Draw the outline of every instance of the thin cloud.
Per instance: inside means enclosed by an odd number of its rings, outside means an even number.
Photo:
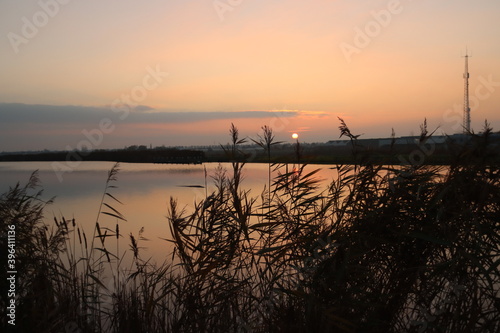
[[[33,105],[17,103],[13,104],[4,103],[0,103],[0,123],[4,125],[11,124],[22,124],[35,123],[40,124],[47,123],[55,125],[60,124],[80,124],[97,123],[104,118],[109,118],[117,123],[141,124],[146,123],[180,123],[199,122],[211,120],[254,119],[260,119],[275,117],[278,113],[273,111],[220,111],[208,112],[194,111],[184,112],[178,111],[158,110],[148,106],[140,105],[130,109],[126,117],[120,118],[125,113],[113,111],[110,107],[65,106],[43,105]],[[278,117],[294,117],[298,115],[300,111],[290,111],[284,112],[280,111]],[[124,108],[127,106],[120,106]]]

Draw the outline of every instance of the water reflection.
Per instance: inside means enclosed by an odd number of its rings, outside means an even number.
[[[141,243],[140,246],[148,248],[145,256],[154,256],[159,262],[169,251],[169,244],[159,238],[169,238],[169,230],[166,217],[170,196],[178,199],[179,205],[189,212],[195,203],[205,198],[206,194],[216,189],[211,178],[215,173],[218,163],[210,163],[202,165],[133,164],[132,164],[121,163],[117,182],[113,184],[118,187],[110,189],[111,193],[123,203],[114,205],[125,217],[127,221],[119,221],[113,217],[102,215],[99,220],[101,225],[114,231],[116,223],[120,223],[120,230],[124,243],[128,245],[130,232],[137,236],[139,230],[144,227],[143,236],[151,241]],[[34,170],[39,170],[39,177],[44,190],[43,199],[55,198],[54,203],[46,208],[45,217],[49,224],[56,217],[75,218],[77,222],[88,234],[92,234],[104,191],[108,172],[115,163],[109,162],[85,162],[72,172],[64,174],[63,181],[59,181],[49,162],[1,162],[0,167],[0,193],[4,193],[18,181],[25,184]],[[242,187],[251,191],[252,196],[258,197],[267,183],[268,166],[264,164],[246,164],[244,170],[244,179]],[[333,171],[324,166],[309,166],[310,170],[322,167],[319,177],[325,179],[331,179]],[[230,174],[230,164],[221,164]],[[206,182],[208,185],[207,192],[204,187]],[[205,167],[208,175],[205,180]]]

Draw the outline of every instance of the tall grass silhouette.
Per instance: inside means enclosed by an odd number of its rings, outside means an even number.
[[[382,166],[370,163],[369,151],[360,149],[358,139],[341,119],[340,132],[351,140],[357,164],[334,166],[334,178],[327,182],[318,178],[318,169],[310,169],[298,156],[294,165],[276,163],[273,159],[274,134],[269,127],[262,127],[263,134],[253,141],[266,151],[269,178],[260,194],[245,189],[244,170],[248,157],[240,147],[246,142],[233,124],[230,129],[231,143],[223,148],[231,162],[228,171],[220,166],[212,177],[214,188],[189,210],[171,198],[166,209],[169,233],[165,246],[172,249],[162,264],[155,264],[141,255],[142,231],[126,238],[120,234],[121,223],[128,223],[118,208],[123,203],[112,193],[118,178],[118,164],[109,171],[91,238],[76,221],[56,218],[53,224],[44,221],[43,210],[48,203],[41,200],[36,172],[25,186],[16,185],[0,197],[1,245],[5,249],[7,225],[16,224],[18,232],[18,322],[22,330],[36,332],[409,332],[496,332],[500,330],[499,274],[500,168],[495,164],[497,149],[489,143],[492,131],[487,125],[482,135],[472,134],[465,145],[449,147],[455,158],[449,166],[415,165]],[[421,142],[432,136],[423,124]],[[101,221],[106,215],[117,222],[111,226]],[[126,252],[130,254],[132,265],[125,265],[123,259]],[[0,284],[6,289],[5,262]],[[9,327],[2,313],[2,327]],[[2,311],[7,305],[2,297]]]

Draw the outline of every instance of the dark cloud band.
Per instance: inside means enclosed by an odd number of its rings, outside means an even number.
[[[64,106],[42,105],[32,105],[16,103],[14,104],[0,103],[0,124],[24,124],[28,123],[73,124],[78,123],[82,124],[99,122],[103,118],[116,119],[117,122],[124,123],[185,123],[201,121],[232,119],[241,119],[248,118],[257,119],[268,118],[276,116],[283,117],[294,117],[300,113],[296,111],[213,111],[209,112],[193,111],[174,111],[156,110],[148,106],[140,105],[130,109],[126,117],[119,117],[119,113],[114,111],[111,107]]]

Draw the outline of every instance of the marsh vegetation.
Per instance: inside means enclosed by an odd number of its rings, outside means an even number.
[[[142,248],[142,234],[122,235],[119,227],[127,218],[120,213],[121,200],[112,193],[120,175],[118,164],[110,170],[93,230],[83,230],[77,220],[56,219],[50,224],[43,218],[45,206],[51,203],[42,200],[36,172],[25,185],[17,184],[0,197],[1,247],[5,249],[7,225],[15,224],[17,241],[17,329],[26,332],[498,332],[500,328],[499,262],[500,192],[500,169],[494,151],[488,143],[491,132],[489,128],[459,149],[454,147],[454,162],[447,166],[413,165],[382,166],[371,163],[369,153],[355,148],[355,165],[336,165],[337,176],[324,191],[320,188],[316,170],[300,163],[300,146],[297,141],[295,164],[276,164],[272,162],[272,149],[276,143],[271,128],[263,127],[263,134],[253,141],[264,149],[268,161],[268,180],[262,193],[252,193],[243,187],[247,155],[238,148],[247,141],[239,137],[237,127],[231,126],[231,143],[224,148],[232,166],[205,177],[215,184],[215,191],[209,192],[191,209],[182,208],[173,197],[165,208],[170,235],[164,263],[152,263]],[[356,148],[357,139],[342,121],[340,130]],[[5,291],[7,266],[3,261],[0,282]],[[420,142],[425,142],[429,136],[424,126]],[[131,263],[123,262],[125,252],[131,253]],[[112,225],[102,223],[106,216],[117,222]],[[6,314],[2,313],[2,326],[8,327]],[[2,294],[1,312],[7,308]]]

